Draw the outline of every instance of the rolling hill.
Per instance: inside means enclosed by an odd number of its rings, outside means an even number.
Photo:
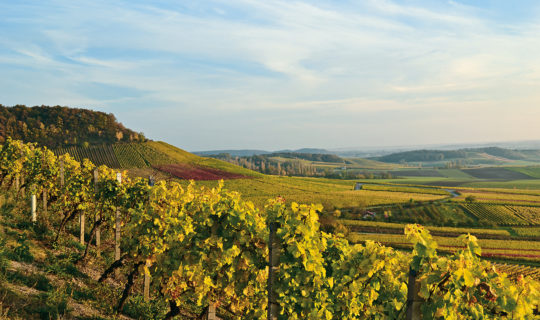
[[[146,142],[144,135],[127,128],[117,121],[113,114],[78,108],[40,106],[28,107],[21,105],[10,107],[0,105],[0,144],[8,137],[26,142],[34,142],[41,146],[46,146],[51,149],[72,146],[88,146],[132,142]]]
[[[485,147],[483,148],[470,148],[454,150],[419,150],[400,152],[378,157],[371,158],[375,160],[388,163],[441,163],[447,161],[461,161],[463,164],[478,165],[488,164],[486,165],[502,164],[515,161],[540,161],[540,150],[515,150],[496,147]]]
[[[166,143],[157,141],[149,141],[138,143],[128,143],[86,147],[75,147],[59,148],[54,150],[55,154],[60,155],[68,153],[80,162],[86,157],[96,165],[106,165],[112,168],[123,169],[128,169],[141,175],[146,175],[157,170],[180,179],[211,180],[257,177],[261,175],[253,171],[216,159],[200,157]]]
[[[28,107],[21,105],[10,107],[0,105],[0,144],[8,138],[35,143],[39,146],[45,146],[52,150],[58,155],[68,153],[80,162],[86,157],[96,165],[106,165],[112,168],[121,169],[128,169],[138,175],[147,175],[158,171],[165,175],[183,179],[210,180],[257,177],[258,173],[220,160],[201,157],[175,147],[164,142],[150,141],[143,134],[127,128],[120,123],[113,114],[78,108],[40,106]]]

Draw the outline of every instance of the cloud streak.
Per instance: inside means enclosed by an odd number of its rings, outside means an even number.
[[[522,128],[527,118],[518,115],[539,115],[534,105],[540,95],[536,93],[540,80],[540,28],[533,18],[516,23],[515,17],[504,17],[503,8],[472,7],[453,2],[416,2],[415,6],[398,1],[376,0],[362,2],[218,0],[184,4],[173,1],[148,2],[70,1],[58,0],[51,2],[0,2],[0,68],[5,76],[0,82],[5,91],[3,104],[63,104],[114,112],[125,124],[156,138],[193,150],[227,147],[252,148],[255,139],[242,132],[261,132],[262,147],[280,149],[306,146],[339,147],[380,144],[457,142],[477,141],[478,132],[489,132],[493,140],[507,140],[506,136],[531,139],[540,136],[540,129]],[[511,106],[516,115],[508,117],[507,132],[498,134],[503,110]],[[454,121],[448,121],[448,115],[463,125],[458,135],[435,133],[426,136],[424,130],[449,131],[456,128]],[[470,119],[482,119],[480,127],[475,127]],[[325,134],[313,134],[317,126],[325,129]],[[193,134],[201,130],[221,135]],[[357,136],[359,129],[368,133]]]

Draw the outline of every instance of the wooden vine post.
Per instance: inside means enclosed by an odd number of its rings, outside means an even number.
[[[150,299],[150,277],[149,273],[145,271],[144,276],[144,285],[143,289],[144,301],[149,301]],[[145,265],[147,269],[152,265],[148,262],[150,261],[146,261]]]
[[[22,197],[25,197],[25,188],[24,186],[25,180],[23,175],[21,175],[21,193]]]
[[[408,286],[407,305],[406,304],[407,309],[406,320],[418,320],[422,319],[420,306],[423,300],[419,295],[420,287],[420,282],[416,281],[417,276],[417,272],[411,268],[409,272]]]
[[[268,243],[269,255],[269,261],[268,278],[267,287],[268,295],[267,320],[277,320],[280,309],[280,307],[277,301],[277,295],[275,289],[275,282],[276,274],[279,268],[280,253],[281,247],[279,239],[276,235],[276,232],[279,225],[275,222],[271,222],[269,226],[269,239]]]
[[[85,243],[85,215],[84,211],[81,211],[79,218],[80,226],[80,241],[81,245],[84,245]]]
[[[119,209],[117,209],[115,215],[115,261],[121,260],[120,259],[121,252],[120,250],[121,232],[120,227],[121,229],[121,224],[120,213]],[[121,184],[122,180],[122,173],[118,172],[116,177],[119,184]],[[119,276],[119,271],[118,267],[115,271],[116,278],[117,277]]]
[[[42,195],[43,213],[46,215],[48,211],[48,193],[47,189],[43,189]]]
[[[211,302],[208,307],[207,320],[216,320],[221,319],[217,317],[216,308],[216,304],[212,302]]]
[[[96,226],[95,237],[95,243],[98,257],[100,255],[101,233],[101,231],[99,225],[97,228]],[[97,197],[98,187],[99,173],[97,168],[96,168],[93,173],[94,177],[94,191]],[[96,222],[100,220],[101,217],[100,217],[99,213],[96,212]],[[96,209],[97,211],[97,206]]]
[[[37,221],[37,211],[36,213],[37,205],[37,201],[35,192],[32,192],[31,199],[31,207],[32,223],[34,223],[34,225]]]

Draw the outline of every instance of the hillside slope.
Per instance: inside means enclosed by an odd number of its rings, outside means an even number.
[[[154,141],[148,141],[140,143],[128,143],[86,147],[73,147],[59,148],[54,150],[55,154],[60,155],[68,153],[80,162],[86,157],[96,165],[106,165],[112,168],[121,169],[150,169],[157,170],[181,179],[208,180],[212,180],[253,177],[262,176],[258,173],[217,159],[200,157],[164,142]],[[150,172],[147,170],[133,170],[143,175]]]

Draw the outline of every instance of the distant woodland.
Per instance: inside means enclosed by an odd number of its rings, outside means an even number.
[[[540,153],[538,150],[514,150],[497,147],[487,147],[483,148],[471,148],[455,150],[418,150],[395,153],[372,159],[383,162],[394,163],[428,162],[452,160],[455,162],[461,161],[462,164],[467,164],[467,160],[475,158],[495,158],[513,160],[538,160]]]
[[[9,136],[27,142],[35,142],[42,146],[46,146],[51,149],[72,146],[86,147],[92,145],[99,145],[123,142],[132,142],[145,141],[146,139],[142,133],[138,133],[126,128],[116,120],[115,115],[86,109],[72,108],[57,106],[52,107],[44,106],[27,107],[23,105],[18,105],[11,107],[0,105],[0,144]]]
[[[381,173],[375,174],[365,172],[361,173],[348,170],[342,170],[341,163],[345,168],[350,162],[338,156],[329,154],[319,154],[288,152],[279,152],[277,153],[249,156],[232,156],[227,153],[222,153],[215,155],[207,155],[207,156],[225,161],[252,170],[266,174],[288,176],[321,177],[339,179],[368,179],[389,178],[393,177],[388,173]],[[330,164],[321,166],[312,164],[312,162],[326,163]]]

